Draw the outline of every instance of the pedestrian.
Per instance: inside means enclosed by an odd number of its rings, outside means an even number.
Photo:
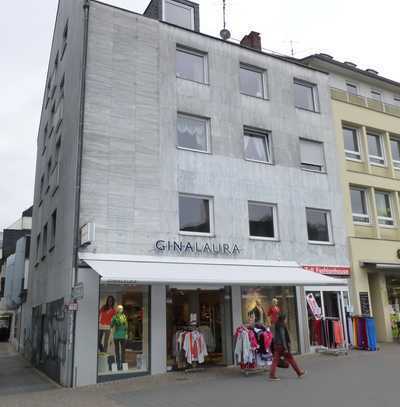
[[[290,338],[286,323],[286,314],[282,313],[281,312],[275,325],[275,331],[273,341],[273,345],[274,349],[272,366],[270,370],[270,377],[269,375],[271,381],[276,381],[280,380],[276,375],[276,370],[281,359],[283,358],[286,363],[290,364],[299,377],[300,378],[304,376],[306,372],[300,368],[291,353],[290,346]]]

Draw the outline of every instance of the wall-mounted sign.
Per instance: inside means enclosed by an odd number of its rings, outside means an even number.
[[[321,319],[322,311],[315,298],[313,294],[311,293],[310,293],[306,295],[306,299],[311,311],[316,319],[318,320]]]
[[[351,275],[350,274],[350,267],[344,266],[335,266],[313,265],[303,265],[303,268],[307,270],[326,275],[347,276]]]
[[[84,245],[90,244],[95,241],[95,224],[89,222],[81,227],[80,232],[80,242],[81,246]]]
[[[221,243],[207,243],[195,242],[175,241],[171,241],[159,240],[155,242],[155,247],[157,251],[164,252],[172,252],[180,254],[197,254],[220,255],[225,255],[232,256],[240,254],[240,250],[237,244]]]
[[[359,292],[360,303],[361,313],[364,316],[370,316],[371,314],[370,309],[370,305],[368,292]]]
[[[72,288],[71,298],[74,300],[79,300],[83,299],[84,295],[84,287],[82,282],[78,283]]]

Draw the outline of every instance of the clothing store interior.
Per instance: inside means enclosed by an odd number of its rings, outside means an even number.
[[[148,371],[149,317],[149,286],[102,284],[100,290],[98,345],[98,376],[115,375]]]

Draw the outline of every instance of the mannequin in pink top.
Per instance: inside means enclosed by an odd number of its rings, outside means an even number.
[[[273,297],[271,306],[269,309],[267,315],[269,319],[269,324],[272,326],[274,326],[278,320],[281,311],[278,305],[278,299]]]

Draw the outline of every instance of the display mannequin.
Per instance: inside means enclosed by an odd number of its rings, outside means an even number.
[[[110,336],[111,327],[111,323],[112,319],[116,313],[114,308],[115,300],[113,296],[108,296],[104,305],[100,308],[99,315],[99,326],[98,343],[98,347],[100,352],[107,352]],[[104,344],[103,341],[103,336],[104,338]]]
[[[257,323],[259,323],[264,324],[266,321],[266,314],[259,299],[256,299],[254,308],[251,311],[250,309],[249,315],[254,315],[255,321]]]
[[[273,298],[272,301],[271,306],[269,309],[267,314],[269,318],[269,324],[272,326],[274,326],[278,320],[281,311],[278,305],[278,300],[277,298]]]
[[[114,337],[115,353],[116,361],[118,370],[122,370],[125,359],[125,353],[126,341],[128,337],[127,333],[128,331],[128,323],[127,318],[124,312],[124,309],[122,305],[118,305],[116,315],[112,319],[111,323],[111,327],[114,328],[113,339]]]

